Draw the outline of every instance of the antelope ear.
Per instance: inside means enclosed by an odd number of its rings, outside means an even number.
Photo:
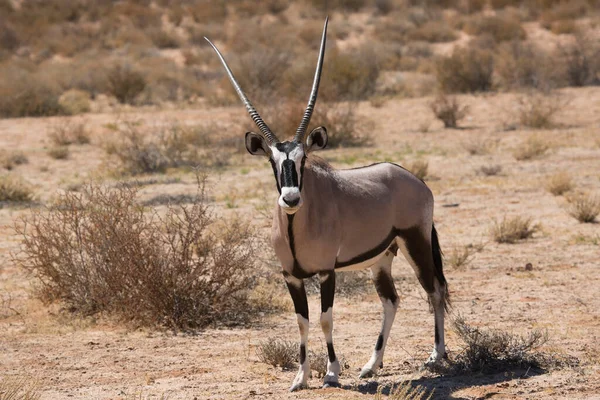
[[[325,127],[320,126],[311,131],[307,136],[305,145],[306,145],[307,152],[315,150],[320,150],[326,147],[328,139],[327,131]]]
[[[251,132],[247,132],[245,138],[245,143],[247,150],[250,154],[255,155],[270,156],[271,151],[264,137],[261,135]]]

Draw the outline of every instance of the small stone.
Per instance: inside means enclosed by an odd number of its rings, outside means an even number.
[[[525,270],[528,271],[532,271],[533,269],[533,267],[531,263],[527,263],[525,266]]]

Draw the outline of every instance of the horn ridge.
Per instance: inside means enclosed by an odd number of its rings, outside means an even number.
[[[227,73],[229,79],[252,119],[269,143],[269,144],[278,143],[279,141],[275,134],[271,131],[252,104],[241,88],[234,76],[233,73],[222,55],[215,45],[206,37],[203,38],[210,44],[217,54],[221,62]]]
[[[307,106],[303,117],[294,137],[294,141],[302,141],[308,127],[314,108],[317,98],[323,63],[326,44],[326,37],[328,22],[328,15],[325,20],[322,36],[319,55],[311,92]]]

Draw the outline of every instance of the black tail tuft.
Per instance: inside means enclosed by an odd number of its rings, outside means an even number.
[[[432,249],[434,264],[435,271],[435,275],[439,283],[443,286],[444,294],[443,300],[445,309],[447,312],[450,305],[450,301],[447,282],[444,275],[443,270],[443,255],[439,243],[437,232],[434,225],[432,225],[432,234],[431,232],[432,240]]]

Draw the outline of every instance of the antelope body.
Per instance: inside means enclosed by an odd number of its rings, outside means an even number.
[[[433,222],[433,195],[425,183],[401,167],[390,163],[380,163],[365,167],[346,170],[335,170],[323,160],[312,155],[313,151],[324,148],[327,143],[327,131],[323,126],[306,133],[316,101],[325,48],[327,24],[326,20],[321,43],[321,47],[311,94],[304,116],[293,140],[280,142],[260,117],[238,84],[223,57],[214,45],[209,42],[220,58],[237,93],[262,133],[247,132],[246,147],[251,154],[266,156],[271,163],[280,195],[274,214],[272,233],[272,245],[282,265],[283,274],[294,304],[300,333],[300,367],[291,387],[292,391],[306,387],[310,371],[307,349],[309,321],[308,305],[303,279],[319,274],[321,284],[321,310],[320,323],[327,343],[328,363],[324,386],[337,386],[340,367],[333,345],[332,331],[333,327],[332,308],[334,300],[336,271],[370,268],[377,291],[383,305],[383,319],[381,331],[370,359],[361,371],[360,377],[372,376],[382,365],[383,354],[399,302],[391,273],[392,261],[399,248],[413,268],[433,307],[435,327],[435,347],[426,364],[434,364],[445,356],[444,333],[444,314],[448,294],[437,235]]]

